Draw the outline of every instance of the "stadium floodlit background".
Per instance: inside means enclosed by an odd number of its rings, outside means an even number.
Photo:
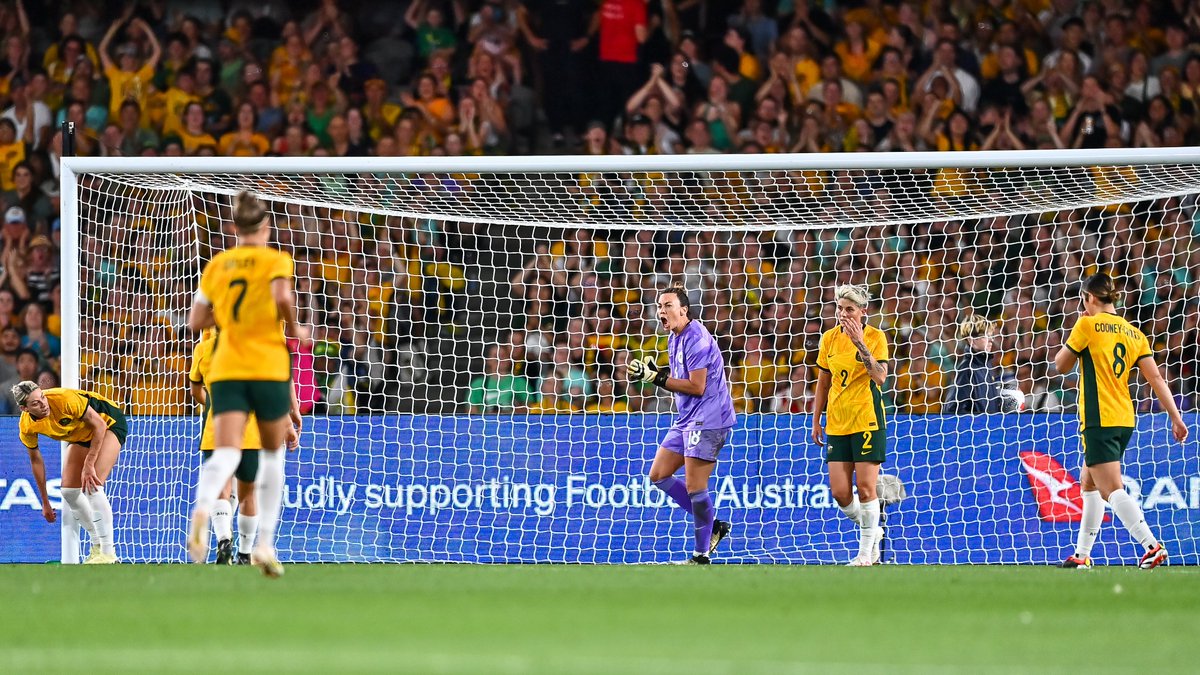
[[[835,3],[822,8],[787,2],[609,2],[587,2],[317,3],[165,2],[137,4],[7,2],[2,11],[0,199],[4,206],[0,325],[0,382],[34,377],[53,384],[59,359],[58,220],[58,121],[75,121],[81,155],[384,156],[529,153],[839,152],[1077,147],[1132,147],[1194,144],[1200,132],[1200,57],[1193,42],[1200,20],[1195,3],[992,3],[947,7],[910,3]],[[416,412],[479,411],[486,378],[506,377],[513,408],[556,411],[658,410],[665,403],[639,390],[600,391],[622,346],[637,356],[647,338],[640,303],[650,285],[678,277],[690,282],[732,361],[742,411],[802,412],[811,398],[813,341],[826,324],[818,297],[800,297],[850,266],[897,269],[899,274],[868,279],[881,302],[876,319],[900,349],[888,403],[897,413],[942,413],[955,367],[954,323],[968,307],[1000,321],[999,364],[1029,395],[1029,412],[1073,411],[1075,385],[1046,370],[1080,275],[1103,267],[1123,274],[1128,314],[1150,334],[1183,410],[1196,406],[1199,325],[1196,205],[1172,199],[1105,219],[1077,213],[1047,220],[950,221],[882,231],[678,237],[585,232],[534,251],[477,225],[397,219],[363,222],[334,210],[298,208],[279,236],[296,254],[306,317],[316,328],[314,412],[394,411],[420,405]],[[97,345],[85,345],[83,382],[124,403],[132,414],[191,414],[182,378],[191,339],[175,312],[143,306],[147,288],[163,296],[170,260],[150,259],[153,231],[127,242],[98,231],[83,252],[84,273],[98,275],[117,328],[84,331],[118,357],[145,360],[146,332],[166,331],[156,373],[114,367],[96,373]],[[408,363],[369,363],[421,350],[453,360],[421,364],[433,375],[401,391],[396,374]],[[490,353],[430,346],[472,323],[489,331]],[[486,296],[529,322],[499,326],[471,320]],[[350,297],[351,278],[378,279],[372,297]],[[0,412],[15,412],[6,387],[0,387]],[[523,269],[521,276],[494,279],[496,268]],[[746,279],[740,288],[714,282],[716,277]],[[616,346],[584,337],[621,335]],[[744,304],[763,310],[743,317],[733,309]],[[363,317],[342,325],[337,312]]]
[[[331,2],[170,0],[136,3],[16,1],[0,5],[0,266],[0,414],[15,414],[8,387],[22,378],[56,385],[60,350],[58,179],[62,120],[76,123],[76,153],[87,156],[381,156],[819,152],[1194,146],[1200,138],[1200,8],[1196,2],[857,2],[638,0]],[[1113,211],[793,233],[573,232],[538,248],[526,234],[449,221],[377,218],[306,206],[288,212],[278,237],[296,256],[302,312],[316,334],[305,411],[312,414],[663,413],[670,400],[623,382],[627,358],[664,349],[644,305],[663,282],[684,277],[729,356],[740,411],[788,414],[810,410],[815,339],[830,324],[820,291],[853,266],[896,273],[864,277],[881,300],[874,318],[896,347],[888,411],[919,416],[958,411],[950,389],[959,356],[953,326],[968,308],[999,322],[998,366],[1027,393],[1027,413],[1073,413],[1075,383],[1046,369],[1076,304],[1074,281],[1097,268],[1120,273],[1129,317],[1146,330],[1184,412],[1200,404],[1200,218],[1193,199],[1170,199]],[[111,614],[107,625],[156,635],[139,651],[114,647],[129,637],[100,631],[72,646],[41,643],[36,631],[6,630],[0,665],[9,672],[39,672],[65,660],[91,663],[93,672],[241,667],[263,648],[246,637],[281,616],[357,617],[334,629],[280,623],[276,652],[291,649],[287,670],[446,672],[657,672],[680,664],[722,672],[840,671],[862,664],[886,672],[1131,665],[1184,671],[1197,621],[1182,570],[1105,570],[1065,581],[1023,568],[975,572],[893,568],[869,583],[834,570],[730,570],[719,584],[654,568],[631,572],[403,567],[393,576],[372,568],[296,567],[285,580],[293,591],[268,590],[227,630],[204,632],[211,607],[241,604],[257,580],[176,567],[113,571],[97,593],[97,570],[6,569],[13,621],[89,596]],[[184,376],[192,342],[180,313],[153,300],[189,296],[155,232],[122,238],[94,231],[81,251],[81,274],[106,318],[83,328],[82,385],[110,396],[140,418],[192,415]],[[3,451],[0,541],[7,561],[53,549],[59,533],[30,508],[26,456],[11,433]],[[679,619],[675,609],[646,598],[691,598],[678,606],[696,614],[725,610],[725,653],[667,662],[646,638]],[[1172,531],[1194,543],[1200,483],[1193,456],[1179,458],[1163,447],[1157,460],[1175,469],[1142,480],[1173,508]],[[1135,655],[1108,646],[1072,657],[1080,636],[1109,630],[1108,613],[1085,608],[1120,607],[1157,647]],[[798,611],[830,620],[822,637],[794,630]],[[881,645],[869,655],[844,638],[866,626]],[[179,643],[183,634],[230,647],[216,656]],[[225,244],[210,227],[202,232],[202,255]],[[864,624],[846,605],[879,607]],[[178,632],[157,630],[163,617],[182,618]],[[215,203],[197,203],[210,223],[219,220]],[[1138,390],[1138,407],[1153,412],[1153,398]],[[860,590],[843,598],[829,590],[852,584]]]

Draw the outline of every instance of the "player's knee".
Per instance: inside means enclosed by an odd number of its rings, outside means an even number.
[[[858,494],[860,502],[867,502],[875,500],[877,497],[876,487],[874,483],[867,484],[861,482],[858,486]]]
[[[831,487],[830,492],[835,501],[842,506],[849,504],[853,498],[853,493],[848,485],[835,485]]]
[[[671,474],[666,472],[663,468],[656,466],[652,466],[649,472],[649,478],[651,482],[657,482],[663,480],[673,474]]]

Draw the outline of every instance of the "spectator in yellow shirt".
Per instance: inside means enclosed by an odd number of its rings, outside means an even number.
[[[209,146],[215,149],[218,142],[207,131],[205,127],[205,118],[203,106],[198,102],[192,102],[186,106],[184,115],[183,128],[179,130],[178,135],[181,141],[184,154],[193,155],[202,147]]]
[[[218,148],[221,155],[244,157],[264,156],[270,150],[270,141],[263,135],[256,132],[257,124],[257,114],[252,103],[247,101],[242,103],[238,108],[236,120],[236,129],[225,134],[221,137]]]
[[[161,56],[161,47],[152,30],[142,19],[136,18],[129,22],[131,26],[146,35],[151,47],[151,56],[139,67],[137,47],[132,44],[124,44],[117,49],[118,63],[114,63],[108,51],[113,38],[128,17],[128,13],[111,25],[99,45],[100,57],[105,75],[108,79],[111,93],[110,104],[110,116],[115,119],[119,116],[121,104],[127,100],[134,100],[145,110],[148,97],[152,90],[152,82],[157,65]],[[130,5],[131,10],[136,5]]]
[[[174,84],[163,94],[163,116],[161,122],[161,131],[162,135],[180,134],[183,128],[184,113],[188,105],[194,102],[199,103],[200,99],[196,91],[194,70],[188,68],[184,68],[176,72]]]

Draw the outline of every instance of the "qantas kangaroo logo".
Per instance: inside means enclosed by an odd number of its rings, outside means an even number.
[[[1080,522],[1082,515],[1082,505],[1081,486],[1076,478],[1049,455],[1038,451],[1023,451],[1018,454],[1026,473],[1035,499],[1038,505],[1039,517],[1044,521],[1058,523]],[[1110,520],[1106,513],[1105,520]]]

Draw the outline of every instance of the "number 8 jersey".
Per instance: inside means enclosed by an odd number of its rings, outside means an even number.
[[[281,278],[291,280],[293,276],[293,261],[288,254],[272,248],[255,246],[239,246],[218,254],[206,266],[200,281],[200,291],[212,306],[219,333],[207,378],[208,383],[233,380],[248,381],[290,381],[291,363],[281,321],[271,289],[273,280]]]
[[[1066,342],[1066,347],[1078,356],[1081,372],[1079,410],[1082,429],[1105,427],[1135,427],[1135,415],[1128,384],[1132,367],[1142,358],[1153,355],[1146,336],[1122,317],[1106,313],[1094,316],[1082,315],[1073,328]]]
[[[840,436],[884,429],[885,421],[881,390],[868,374],[857,349],[839,326],[825,332],[820,341],[817,363],[818,367],[830,373],[831,379],[826,409],[827,420],[825,430],[827,434]],[[889,360],[889,352],[886,335],[880,330],[868,324],[863,326],[863,341],[871,354],[880,364]]]

